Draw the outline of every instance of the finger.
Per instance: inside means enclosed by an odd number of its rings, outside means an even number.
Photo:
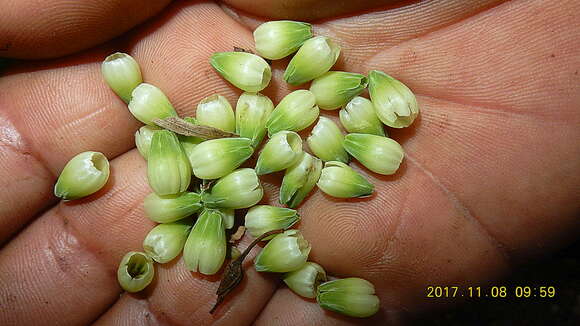
[[[3,10],[3,18],[0,22],[0,57],[7,57],[31,59],[56,57],[82,50],[103,42],[119,35],[156,14],[168,4],[170,0],[144,2],[131,0],[118,0],[102,1],[90,0],[76,1],[52,0],[40,2],[29,0],[2,0],[0,6]]]

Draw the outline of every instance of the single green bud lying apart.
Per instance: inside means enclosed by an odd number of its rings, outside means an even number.
[[[263,189],[256,173],[253,169],[243,168],[235,171],[219,179],[213,186],[210,193],[204,193],[201,198],[207,207],[228,208],[237,209],[248,208],[258,203],[263,198]]]
[[[374,190],[374,186],[364,177],[347,165],[341,162],[331,161],[326,163],[322,170],[320,178],[317,184],[320,189],[327,194],[334,197],[343,198],[365,197],[371,195]]]
[[[180,220],[197,212],[202,208],[201,195],[193,192],[185,192],[181,194],[160,196],[155,193],[149,194],[144,200],[144,207],[145,215],[151,220],[158,223],[168,223]]]
[[[154,268],[153,261],[147,254],[140,252],[128,252],[122,259],[117,271],[117,278],[120,286],[127,292],[139,292],[149,285],[153,279],[154,275]]]
[[[288,65],[284,74],[284,80],[291,85],[299,85],[309,81],[318,77],[329,71],[338,59],[340,52],[340,46],[329,38],[324,36],[318,36],[309,39],[301,46]]]
[[[138,150],[144,159],[147,160],[151,143],[152,138],[154,132],[160,130],[160,128],[153,126],[145,125],[140,128],[135,134],[135,140],[136,146]]]
[[[305,298],[315,298],[317,294],[317,288],[322,282],[326,282],[327,278],[326,274],[322,266],[313,262],[307,262],[299,269],[284,275],[283,280],[292,291]]]
[[[302,155],[298,162],[286,170],[285,173],[280,190],[279,202],[286,205],[291,208],[296,208],[310,192],[314,188],[320,177],[322,169],[322,161],[319,159],[305,152]]]
[[[186,191],[191,181],[191,167],[188,159],[176,135],[172,132],[164,130],[155,131],[152,140],[148,158],[148,180],[150,186],[159,196],[177,194]]]
[[[310,149],[315,155],[324,161],[339,161],[345,163],[349,163],[349,157],[343,146],[344,136],[337,125],[331,120],[320,115],[318,122],[312,130],[311,135],[307,138],[307,142]]]
[[[215,94],[207,97],[200,101],[197,107],[196,114],[196,120],[198,124],[212,127],[220,129],[224,131],[231,132],[235,132],[235,119],[234,112],[230,104],[226,98],[218,94]]]
[[[130,103],[132,91],[142,82],[142,77],[139,65],[131,56],[125,53],[116,52],[116,53],[109,55],[103,62],[101,66],[101,71],[104,79],[112,90],[127,103]]]
[[[255,238],[257,238],[263,234],[270,231],[282,229],[288,229],[300,220],[300,217],[296,210],[292,209],[267,205],[258,205],[249,209],[245,217],[245,221],[244,225],[251,235]],[[261,240],[264,241],[271,239],[273,236],[269,236]]]
[[[193,224],[193,220],[188,218],[175,222],[164,224],[159,224],[149,232],[143,242],[144,251],[155,261],[159,263],[166,263],[172,260],[181,253]]]
[[[271,78],[271,69],[267,62],[259,56],[245,52],[222,52],[211,55],[210,63],[215,70],[224,78],[238,88],[248,92],[258,92],[265,88],[269,83]]]
[[[359,94],[367,87],[368,83],[366,76],[356,73],[337,71],[330,71],[313,80],[310,87],[310,91],[316,96],[316,103],[320,109],[331,110],[336,109],[346,104],[353,98]]]
[[[312,37],[312,28],[310,24],[301,22],[284,20],[278,21],[270,21],[262,24],[255,29],[253,33],[257,52],[263,57],[272,60],[277,60],[285,57],[297,51],[305,41]]]
[[[383,125],[376,114],[374,106],[371,101],[365,98],[357,96],[347,103],[339,113],[341,123],[348,132],[353,133],[373,134],[379,136],[385,136]]]
[[[183,256],[186,266],[190,271],[197,272],[207,275],[212,275],[218,272],[223,264],[226,254],[226,241],[225,230],[222,215],[219,211],[210,209],[204,209],[197,220],[187,239],[183,252]]]
[[[419,107],[415,96],[409,88],[404,84],[381,71],[373,70],[369,72],[369,93],[378,117],[385,125],[396,128],[402,128],[411,125],[419,113]]]
[[[294,271],[299,269],[306,263],[311,247],[309,243],[303,237],[299,230],[292,229],[277,235],[269,241],[256,257],[254,261],[255,269],[259,272],[275,272],[282,273]]]
[[[403,159],[404,155],[402,147],[394,140],[390,138],[367,134],[360,134],[354,133],[346,135],[344,143],[344,147],[348,153],[354,157],[366,167],[373,172],[385,175],[394,174],[398,169]]]
[[[235,222],[235,210],[230,208],[221,208],[223,209],[218,209],[222,216],[224,223],[224,225],[226,229],[230,229],[234,226]]]
[[[88,196],[98,191],[106,184],[110,174],[109,163],[107,159],[102,153],[89,151],[78,154],[69,161],[63,169],[55,185],[54,190],[55,196],[65,200],[70,200],[77,199]]]
[[[283,170],[295,164],[300,158],[303,151],[302,148],[302,141],[300,137],[297,133],[290,131],[280,131],[272,136],[261,151],[256,164],[256,174],[261,175]]]
[[[251,157],[254,151],[251,139],[243,138],[223,138],[204,141],[193,148],[189,156],[192,169],[195,176],[201,179],[214,179],[222,177],[232,172],[250,157]]]
[[[272,101],[267,96],[257,93],[252,93],[244,92],[239,98],[236,107],[236,133],[241,137],[247,138],[252,140],[252,145],[255,149],[260,144],[266,133],[266,124],[274,108]]]
[[[363,318],[372,316],[379,310],[380,300],[375,294],[375,289],[372,283],[360,278],[346,278],[331,281],[321,284],[318,288],[318,293],[316,297],[317,301],[322,308],[349,316]]]
[[[158,88],[150,84],[142,83],[133,90],[131,100],[127,106],[134,117],[145,124],[155,126],[153,119],[164,119],[170,117],[177,116],[176,112],[166,95]]]
[[[315,98],[313,93],[307,90],[297,90],[285,96],[276,107],[272,113],[266,125],[268,131],[268,135],[271,136],[276,133],[283,130],[298,131],[305,129],[315,121],[319,114],[319,109],[315,104]]]

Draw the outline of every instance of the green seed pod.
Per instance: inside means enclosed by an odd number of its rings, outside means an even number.
[[[245,221],[244,225],[250,234],[255,238],[257,238],[263,234],[270,231],[282,229],[287,229],[291,227],[301,219],[297,211],[292,209],[267,205],[258,205],[249,209],[245,217]],[[274,237],[274,235],[262,239],[263,242]]]
[[[117,52],[106,57],[101,66],[101,71],[104,79],[112,90],[127,103],[130,103],[132,91],[142,82],[142,77],[139,65],[131,56],[125,53]]]
[[[224,78],[238,88],[248,92],[258,92],[262,90],[269,84],[271,77],[271,68],[265,60],[258,56],[250,53],[242,52],[222,52],[220,53],[215,53],[211,56],[210,63],[215,70]]]
[[[371,101],[362,97],[355,97],[340,110],[339,114],[341,123],[348,132],[353,133],[373,134],[379,136],[385,136],[383,125],[377,116],[373,105]]]
[[[311,135],[307,138],[307,142],[310,149],[315,155],[324,161],[339,161],[345,163],[349,163],[349,158],[348,153],[343,149],[344,136],[337,125],[331,120],[320,115],[318,122],[312,130]]]
[[[209,126],[220,129],[224,131],[231,132],[235,132],[235,119],[234,112],[230,104],[226,98],[218,94],[217,94],[206,97],[197,105],[196,116],[197,124]]]
[[[139,292],[149,285],[153,279],[154,275],[154,270],[153,261],[147,254],[140,252],[128,252],[122,259],[117,271],[117,278],[120,286],[127,292]]]
[[[159,263],[166,263],[172,260],[180,254],[184,246],[194,221],[188,218],[179,221],[165,224],[159,224],[149,232],[143,242],[144,251],[155,261]]]
[[[140,128],[135,134],[135,140],[136,146],[138,150],[144,159],[147,160],[151,143],[152,138],[154,132],[160,130],[160,128],[153,126],[145,125]]]
[[[254,261],[254,266],[257,272],[273,272],[284,273],[294,271],[299,269],[306,263],[311,247],[309,243],[303,237],[299,230],[292,229],[277,235],[269,241],[256,257]]]
[[[257,51],[262,57],[273,60],[277,60],[285,57],[297,51],[305,41],[312,37],[312,28],[310,24],[301,22],[284,20],[278,21],[270,21],[262,24],[255,29],[253,33]]]
[[[303,130],[309,126],[315,121],[319,114],[319,108],[315,104],[315,98],[313,93],[307,90],[297,90],[285,96],[273,111],[266,125],[268,131],[268,135],[270,136],[282,130],[297,131]]]
[[[280,131],[272,136],[261,151],[256,164],[256,174],[261,175],[283,170],[293,165],[300,159],[302,152],[302,141],[300,137],[297,133],[290,131]]]
[[[177,194],[186,191],[191,181],[191,167],[188,159],[184,152],[176,135],[172,132],[165,130],[155,131],[152,140],[148,160],[148,180],[150,186],[159,196]]]
[[[158,223],[168,223],[177,221],[193,214],[200,210],[202,208],[201,195],[193,192],[184,192],[183,194],[160,196],[155,193],[149,194],[144,200],[144,207],[145,215],[151,220]]]
[[[194,272],[199,272],[206,275],[212,275],[218,272],[223,264],[226,254],[226,243],[225,230],[222,215],[219,211],[205,208],[198,218],[194,226],[187,239],[183,252],[183,256],[185,263],[187,269]]]
[[[286,205],[291,208],[296,208],[310,192],[318,181],[320,177],[322,168],[322,161],[319,159],[305,152],[304,151],[299,161],[294,165],[286,170],[280,190],[279,202]]]
[[[317,301],[322,308],[349,316],[363,318],[372,316],[379,310],[380,300],[375,294],[375,290],[373,284],[363,279],[357,278],[346,278],[331,281],[321,284],[318,288]]]
[[[343,198],[365,197],[371,195],[374,190],[374,186],[368,180],[344,163],[335,161],[331,161],[326,163],[322,170],[320,178],[317,184],[320,189],[327,194],[334,197]]]
[[[305,41],[288,65],[284,74],[284,80],[291,85],[299,85],[309,81],[318,77],[329,71],[338,59],[340,52],[340,46],[329,38],[324,36],[318,36]]]
[[[170,117],[177,116],[176,112],[169,100],[160,89],[150,84],[142,83],[133,90],[131,100],[127,106],[134,117],[145,124],[155,126],[154,119],[164,119]]]
[[[201,179],[214,179],[222,177],[232,172],[250,157],[251,157],[254,151],[251,139],[243,138],[223,138],[204,141],[193,148],[189,157],[192,169],[195,176]]]
[[[253,169],[243,168],[235,171],[219,179],[212,188],[210,193],[204,193],[201,198],[207,207],[240,209],[244,208],[248,208],[258,203],[263,198],[263,189],[256,173]]]
[[[305,298],[315,298],[317,294],[317,288],[322,282],[326,282],[327,278],[325,271],[320,265],[313,262],[306,262],[301,268],[295,271],[284,274],[283,280],[292,291]]]
[[[88,196],[98,191],[106,184],[110,174],[109,163],[106,157],[101,152],[95,152],[89,151],[78,154],[67,163],[59,176],[54,188],[54,194],[58,197],[67,200],[77,199]]]
[[[390,138],[373,135],[352,133],[345,136],[344,149],[370,170],[376,173],[387,175],[393,174],[397,171],[404,156],[404,152],[402,148],[397,142]]]
[[[347,103],[353,98],[362,92],[367,87],[368,83],[366,76],[356,73],[337,71],[330,71],[313,80],[310,87],[310,91],[316,96],[316,103],[320,109],[331,110],[336,109]]]
[[[274,108],[272,101],[268,97],[258,93],[251,93],[245,92],[239,97],[236,108],[236,133],[241,137],[252,139],[252,145],[255,149],[260,144],[266,132],[266,124]]]
[[[419,107],[415,96],[409,88],[404,84],[381,71],[373,70],[369,72],[369,93],[378,117],[385,125],[396,128],[402,128],[411,125],[419,113]]]

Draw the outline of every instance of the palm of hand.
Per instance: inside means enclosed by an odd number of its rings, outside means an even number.
[[[310,259],[323,265],[330,275],[364,277],[375,284],[382,306],[374,321],[397,319],[401,313],[425,308],[425,285],[469,285],[500,276],[519,260],[562,244],[578,233],[577,202],[573,190],[578,188],[578,123],[580,42],[577,37],[579,2],[567,1],[551,6],[541,1],[513,1],[506,3],[491,0],[474,3],[459,1],[434,1],[330,20],[316,26],[314,31],[337,39],[344,49],[335,69],[365,73],[372,68],[385,71],[406,83],[418,96],[422,112],[412,128],[388,131],[404,146],[407,156],[398,174],[385,178],[360,169],[376,186],[377,194],[368,200],[337,201],[317,191],[299,208],[303,218],[299,226],[313,246]],[[191,276],[180,259],[158,267],[155,281],[143,294],[122,296],[114,275],[123,253],[140,248],[142,239],[154,224],[144,217],[141,202],[150,191],[145,174],[146,164],[134,148],[133,135],[139,124],[101,80],[99,61],[116,49],[131,53],[141,63],[145,79],[164,90],[181,115],[192,115],[199,99],[216,92],[234,100],[240,92],[218,77],[206,61],[212,52],[254,47],[250,30],[258,22],[241,14],[235,20],[214,3],[175,3],[150,22],[120,39],[68,58],[17,66],[0,80],[0,128],[3,192],[0,196],[0,242],[7,242],[0,254],[0,299],[2,324],[33,323],[49,320],[63,324],[98,323],[133,323],[137,320],[202,325],[215,319],[224,324],[334,324],[358,322],[327,313],[283,287],[276,289],[275,278],[247,269],[247,278],[215,316],[207,314],[214,300],[218,277]],[[104,190],[80,202],[58,203],[51,196],[54,180],[70,156],[85,150],[103,151],[112,161],[111,179]],[[285,65],[276,64],[272,83],[265,93],[276,102],[290,90],[280,79]],[[275,203],[278,183],[265,180],[266,200]],[[11,234],[33,220],[22,232],[8,242]]]

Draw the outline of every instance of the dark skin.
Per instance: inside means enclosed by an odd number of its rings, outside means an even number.
[[[409,315],[444,304],[424,298],[426,285],[473,286],[497,281],[520,263],[558,249],[578,237],[580,136],[580,38],[580,1],[448,1],[414,2],[370,1],[342,6],[336,1],[237,1],[221,4],[180,1],[162,8],[167,2],[146,5],[127,0],[107,1],[85,0],[74,3],[55,0],[41,2],[2,0],[0,7],[9,11],[0,22],[0,56],[44,59],[32,62],[16,62],[0,79],[0,243],[0,324],[68,324],[155,324],[204,325],[214,323],[230,325],[339,325],[399,322]],[[181,259],[157,267],[154,283],[141,294],[124,294],[116,282],[115,271],[124,253],[141,248],[142,240],[153,225],[143,216],[142,199],[151,191],[146,182],[146,164],[134,148],[134,132],[140,126],[100,77],[100,61],[114,51],[127,51],[140,62],[145,80],[162,88],[182,116],[193,115],[198,101],[217,92],[235,103],[240,92],[218,76],[207,63],[212,52],[233,50],[233,46],[254,50],[251,30],[263,21],[281,17],[309,21],[315,19],[315,32],[335,38],[344,48],[335,69],[363,73],[379,68],[406,83],[417,95],[422,112],[411,128],[387,131],[404,146],[406,157],[397,175],[386,177],[371,173],[356,163],[352,165],[376,184],[376,195],[362,200],[336,200],[316,190],[299,209],[302,219],[298,226],[313,247],[310,258],[336,277],[357,276],[375,283],[382,309],[371,320],[355,320],[321,310],[313,301],[300,298],[278,283],[275,276],[254,272],[248,256],[245,279],[212,316],[208,312],[215,300],[220,276],[207,277],[187,272]],[[68,204],[56,201],[51,190],[64,164],[75,154],[88,150],[102,151],[111,161],[111,179],[103,190],[89,198]],[[281,80],[285,61],[274,62],[273,82],[264,92],[276,103],[291,90]],[[277,202],[277,178],[264,178],[265,202]],[[148,22],[126,33],[129,28],[149,18]],[[241,249],[252,240],[245,236]],[[322,113],[336,117],[336,111]]]

